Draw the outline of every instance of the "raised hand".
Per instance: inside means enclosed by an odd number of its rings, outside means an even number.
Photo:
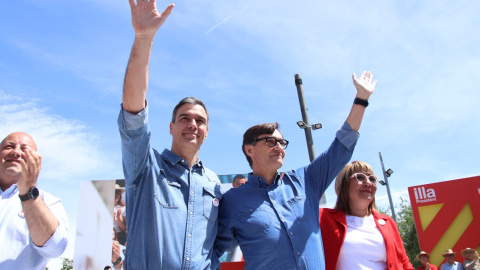
[[[357,91],[357,97],[363,99],[367,100],[372,93],[374,92],[376,84],[377,84],[377,80],[373,80],[373,76],[370,71],[363,71],[359,78],[357,78],[355,73],[352,74],[353,82]]]
[[[22,158],[18,160],[22,167],[21,177],[19,179],[17,183],[17,187],[21,194],[25,194],[31,187],[35,186],[41,169],[41,155],[32,148],[28,146],[22,147]]]
[[[115,213],[115,222],[122,223],[123,223],[122,210],[120,207]]]
[[[175,4],[170,4],[161,14],[157,9],[156,4],[156,0],[138,0],[135,4],[135,0],[128,0],[131,8],[132,22],[136,37],[146,37],[153,38],[157,31],[165,21],[170,14]]]

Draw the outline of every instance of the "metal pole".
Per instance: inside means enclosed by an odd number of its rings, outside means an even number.
[[[394,207],[392,200],[392,197],[390,191],[388,179],[384,166],[383,160],[381,152],[379,152],[379,155],[382,169],[385,183],[390,204],[392,215],[393,220],[396,222],[396,217]]]
[[[308,119],[308,115],[305,101],[303,91],[303,87],[302,80],[299,74],[294,74],[295,80],[295,86],[296,84],[299,99],[300,107],[302,115],[302,120],[306,125],[305,130],[304,128],[310,162],[312,162],[315,158],[315,154],[313,145],[312,130]],[[320,200],[320,206],[326,206],[327,203],[325,194],[323,194]]]
[[[306,108],[305,101],[303,91],[302,79],[301,79],[299,74],[295,74],[295,86],[296,84],[299,99],[300,107],[302,115],[302,119],[303,121],[306,125],[305,130],[304,128],[306,138],[308,151],[310,160],[310,162],[314,160],[315,158],[311,128],[308,118],[307,110],[309,110]]]

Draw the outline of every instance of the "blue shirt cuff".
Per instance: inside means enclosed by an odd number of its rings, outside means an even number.
[[[354,146],[357,141],[359,137],[359,133],[353,130],[352,129],[349,124],[345,121],[341,128],[337,131],[336,136],[343,145],[349,149],[353,146]]]
[[[128,130],[136,130],[144,126],[148,121],[148,106],[147,103],[145,109],[136,114],[131,113],[123,109],[123,104],[121,104],[121,106],[124,122],[125,128]]]

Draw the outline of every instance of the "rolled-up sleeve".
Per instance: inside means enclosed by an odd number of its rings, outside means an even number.
[[[336,136],[343,145],[349,149],[350,149],[354,146],[357,141],[359,137],[359,133],[353,130],[347,122],[345,121],[341,128],[337,131]]]
[[[60,199],[54,197],[50,195],[45,194],[43,197],[45,203],[49,209],[52,214],[57,218],[58,222],[58,226],[55,232],[50,238],[43,246],[39,247],[34,244],[30,237],[30,245],[35,249],[36,249],[41,256],[49,258],[54,258],[58,257],[63,254],[67,246],[68,242],[68,232],[69,222],[68,217]]]
[[[121,104],[121,112],[119,120],[119,127],[128,130],[135,130],[140,128],[145,125],[148,121],[148,105],[146,105],[145,109],[136,114],[131,113],[123,109],[123,104]]]

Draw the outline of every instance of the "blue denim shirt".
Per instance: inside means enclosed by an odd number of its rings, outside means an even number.
[[[126,182],[127,234],[126,269],[218,269],[219,265],[218,257],[213,253],[213,245],[217,230],[218,203],[221,199],[220,182],[216,174],[204,167],[200,160],[190,169],[186,160],[166,149],[161,153],[150,147],[150,128],[148,122],[148,108],[136,115],[121,110],[118,120],[122,146],[123,168]]]
[[[283,173],[278,173],[273,183],[269,186],[264,178],[249,173],[247,183],[236,189],[231,189],[224,194],[219,213],[219,231],[215,244],[215,252],[219,255],[236,244],[240,245],[245,261],[245,269],[325,269],[324,255],[319,224],[319,205],[321,196],[336,176],[351,158],[358,135],[346,122],[337,133],[336,138],[327,151],[322,154],[307,166]]]
[[[447,262],[441,265],[440,269],[443,270],[464,270],[463,264],[455,261],[453,265],[451,265]]]

